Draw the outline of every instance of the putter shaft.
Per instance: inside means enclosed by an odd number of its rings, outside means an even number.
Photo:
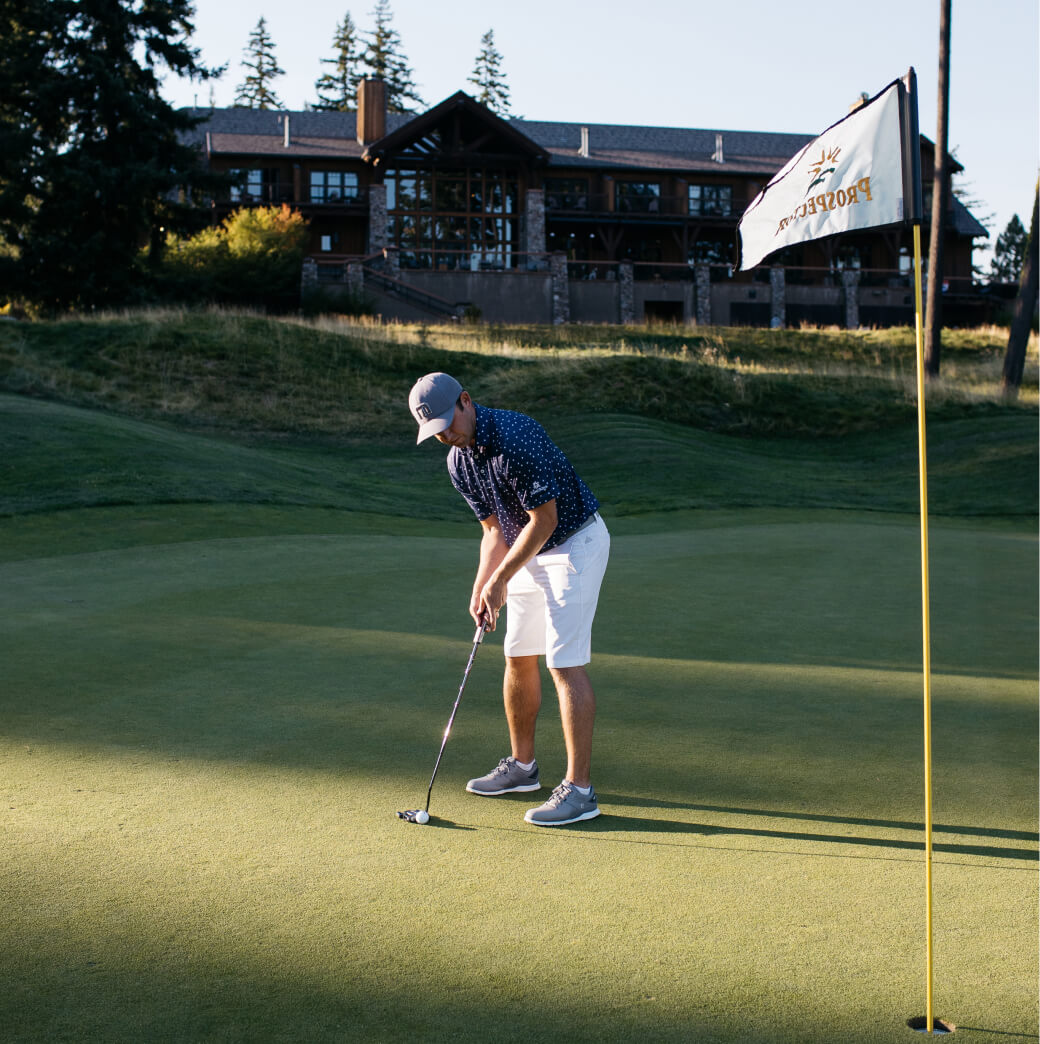
[[[462,679],[452,710],[451,714],[444,732],[440,748],[430,781],[426,800],[425,811],[428,813],[434,783],[460,702],[478,649],[488,629],[487,623],[482,620],[476,630],[471,651],[464,671]]]

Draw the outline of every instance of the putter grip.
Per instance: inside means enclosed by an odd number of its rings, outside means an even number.
[[[473,641],[474,646],[481,643],[488,629],[486,621],[482,619],[476,630]]]

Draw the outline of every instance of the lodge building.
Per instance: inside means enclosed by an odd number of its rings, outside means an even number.
[[[308,218],[311,240],[302,275],[303,293],[358,291],[388,318],[422,319],[467,313],[500,322],[626,322],[654,318],[719,325],[886,325],[913,322],[911,232],[903,227],[852,233],[790,248],[752,272],[734,272],[738,221],[746,206],[777,171],[816,135],[564,123],[501,118],[461,91],[418,116],[387,112],[383,83],[368,79],[360,85],[357,113],[237,109],[194,110],[203,120],[193,135],[211,170],[237,173],[238,184],[211,205],[214,222],[241,206],[287,204]],[[987,231],[954,196],[944,225],[945,319],[978,322],[977,302],[971,293],[973,240]],[[931,187],[934,145],[921,137],[922,182]]]

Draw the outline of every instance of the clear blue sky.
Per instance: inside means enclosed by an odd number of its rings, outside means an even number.
[[[423,99],[430,106],[467,85],[483,32],[493,28],[516,115],[542,120],[818,133],[838,119],[861,92],[875,93],[913,65],[918,74],[921,133],[936,136],[939,0],[847,0],[838,4],[811,0],[710,0],[525,0],[391,0],[393,20]],[[1037,0],[953,0],[951,63],[950,144],[966,171],[961,180],[981,220],[989,219],[992,243],[1014,213],[1028,226],[1040,158],[1040,19]],[[302,109],[315,98],[314,83],[323,70],[319,60],[331,56],[334,30],[347,11],[362,33],[371,29],[374,1],[312,0],[298,4],[249,0],[196,0],[195,41],[208,65],[228,64],[226,75],[212,87],[216,105],[229,105],[244,74],[240,64],[249,34],[263,14],[285,73],[273,86],[288,109]],[[170,80],[164,90],[175,104],[209,104],[210,86]]]

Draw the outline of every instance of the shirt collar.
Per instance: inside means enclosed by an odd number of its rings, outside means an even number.
[[[495,427],[491,410],[474,402],[474,407],[476,414],[476,422],[474,443],[471,451],[482,453],[486,452],[491,442]]]

